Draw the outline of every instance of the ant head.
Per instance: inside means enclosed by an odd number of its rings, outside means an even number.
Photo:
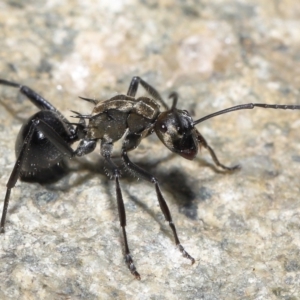
[[[176,93],[173,93],[169,96],[173,98],[173,104],[171,109],[167,111],[160,113],[155,124],[154,129],[157,135],[164,145],[173,152],[178,154],[187,159],[192,160],[196,155],[198,151],[198,142],[196,136],[196,132],[194,128],[194,123],[189,113],[185,110],[179,110],[175,108],[177,101],[178,97]]]

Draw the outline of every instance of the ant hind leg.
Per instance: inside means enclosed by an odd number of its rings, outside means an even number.
[[[7,189],[5,197],[3,209],[0,226],[0,233],[4,233],[4,230],[9,201],[11,192],[11,190],[15,185],[21,174],[23,165],[27,158],[29,152],[32,145],[32,138],[35,131],[36,130],[40,131],[51,143],[55,147],[65,156],[70,157],[74,156],[74,151],[64,139],[59,135],[43,120],[37,117],[31,120],[31,124],[24,140],[12,172],[7,183]]]

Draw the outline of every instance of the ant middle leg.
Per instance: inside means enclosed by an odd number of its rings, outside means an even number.
[[[195,260],[184,248],[181,244],[179,239],[175,225],[173,222],[171,214],[167,204],[161,192],[158,181],[157,180],[154,176],[144,170],[132,162],[129,158],[125,149],[123,149],[122,152],[122,158],[127,168],[135,173],[143,179],[149,182],[154,184],[157,196],[158,201],[162,212],[165,218],[172,230],[176,246],[177,246],[184,257],[189,259],[190,260],[192,264],[196,261]]]
[[[101,154],[105,159],[115,179],[117,204],[119,216],[120,224],[122,231],[124,243],[125,257],[125,261],[130,271],[135,277],[135,278],[139,280],[141,279],[140,275],[137,271],[132,258],[129,248],[127,239],[126,228],[125,230],[126,224],[126,213],[122,193],[119,181],[120,173],[119,168],[115,165],[111,159],[111,154],[113,145],[102,140],[101,147]]]
[[[217,157],[214,151],[208,144],[204,138],[200,133],[201,132],[196,131],[197,133],[197,139],[200,146],[202,146],[208,150],[216,166],[220,167],[225,170],[230,171],[234,171],[240,169],[240,165],[236,165],[232,167],[229,167],[222,164]]]

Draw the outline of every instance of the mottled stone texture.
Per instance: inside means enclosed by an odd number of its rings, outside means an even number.
[[[7,219],[6,233],[0,236],[0,299],[300,299],[300,204],[299,200],[300,152],[300,111],[277,111],[257,108],[216,117],[197,126],[224,164],[241,164],[242,170],[229,175],[216,169],[205,148],[193,162],[171,154],[153,135],[144,140],[138,149],[131,153],[131,158],[157,177],[171,210],[183,244],[197,261],[192,267],[175,248],[171,234],[158,206],[153,185],[134,179],[124,172],[121,181],[127,214],[127,228],[130,247],[142,280],[135,280],[123,262],[121,238],[113,182],[106,177],[98,148],[91,156],[73,161],[70,174],[56,184],[47,186],[18,182],[12,193]],[[156,87],[167,100],[168,92],[175,90],[180,94],[179,107],[186,109],[196,118],[234,105],[251,102],[286,104],[299,104],[300,70],[300,1],[223,0],[173,1],[169,0],[69,1],[62,0],[36,1],[3,0],[0,4],[0,77],[29,85],[47,98],[72,121],[70,109],[89,114],[93,105],[80,100],[78,96],[105,99],[119,92],[124,94],[133,75],[140,75]],[[22,121],[37,110],[13,88],[0,86],[0,206],[5,194],[5,186],[15,161],[14,142]]]

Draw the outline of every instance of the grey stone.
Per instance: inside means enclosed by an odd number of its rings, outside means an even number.
[[[162,191],[168,203],[182,243],[196,261],[192,266],[175,247],[171,232],[160,211],[153,186],[123,172],[121,183],[127,212],[127,229],[130,248],[142,281],[135,280],[124,263],[114,183],[106,177],[98,149],[89,156],[69,162],[72,172],[56,184],[43,186],[19,181],[13,190],[7,216],[6,231],[0,238],[0,299],[300,299],[299,257],[300,235],[299,175],[300,169],[299,110],[289,111],[256,108],[223,115],[201,123],[197,127],[225,165],[241,164],[241,171],[227,173],[217,169],[204,148],[194,161],[188,161],[171,153],[153,136],[148,137],[130,156],[132,160],[154,174],[160,182]],[[131,78],[138,74],[158,89],[169,104],[168,94],[175,89],[180,95],[178,107],[189,110],[195,120],[210,113],[235,105],[252,102],[287,104],[299,104],[300,68],[300,3],[291,0],[275,1],[169,1],[64,1],[1,1],[0,6],[0,77],[30,86],[50,101],[72,122],[70,109],[88,115],[93,107],[77,96],[106,99],[118,93],[126,93]],[[0,85],[0,206],[5,195],[6,183],[15,162],[14,143],[21,123],[37,110],[14,89]]]

